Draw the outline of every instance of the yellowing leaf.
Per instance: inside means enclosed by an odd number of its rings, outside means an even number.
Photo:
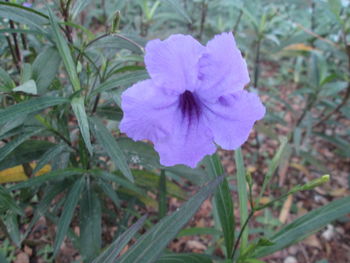
[[[28,178],[24,172],[23,166],[19,165],[20,166],[17,166],[0,171],[0,183],[18,182],[21,181],[27,180]]]
[[[264,205],[270,202],[272,200],[268,197],[262,197],[260,200],[260,204]]]
[[[304,174],[304,175],[309,176],[310,174],[309,170],[304,166],[298,163],[292,163],[291,162],[290,167],[294,167],[293,168],[298,170]]]
[[[288,47],[283,48],[283,50],[294,51],[311,51],[316,49],[312,47],[304,44],[302,43],[295,43],[297,44],[293,44],[286,46]]]
[[[346,195],[347,189],[345,188],[336,188],[338,189],[333,189],[329,194],[334,197],[339,197],[344,196]]]
[[[284,203],[280,213],[279,218],[280,222],[284,224],[287,220],[289,216],[290,209],[292,205],[293,199],[292,195],[289,195]]]
[[[24,181],[28,179],[27,175],[26,175],[22,165],[18,165],[18,166],[13,167],[0,171],[0,184],[13,182],[17,182]],[[36,173],[35,176],[40,176],[52,170],[50,165],[46,165]],[[35,163],[30,163],[31,168],[34,169],[36,165]]]

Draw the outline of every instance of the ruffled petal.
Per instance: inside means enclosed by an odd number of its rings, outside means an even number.
[[[169,166],[180,164],[183,164],[194,168],[201,159],[206,155],[212,154],[216,151],[216,147],[213,141],[213,136],[211,130],[204,124],[203,120],[191,121],[187,118],[183,118],[182,114],[178,111],[176,115],[174,115],[174,124],[171,135],[162,139],[156,141],[154,144],[156,150],[160,156],[160,161],[162,165]]]
[[[246,84],[250,81],[246,63],[237,47],[232,33],[223,33],[216,36],[207,44],[205,52],[199,62],[199,78],[201,81],[199,89],[203,97],[205,97],[209,100],[214,100],[223,95],[232,93],[239,90],[242,90]]]
[[[149,74],[156,85],[176,94],[181,94],[186,90],[193,91],[198,81],[198,61],[205,49],[202,45],[191,36],[179,35],[173,35],[163,41],[157,39],[148,42],[145,49],[146,50],[145,61],[146,67]]]
[[[248,138],[250,132],[255,122],[256,121],[262,119],[265,114],[265,109],[258,96],[254,93],[250,93],[244,90],[242,90],[230,95],[223,96],[218,99],[216,103],[208,104],[205,105],[205,110],[204,114],[207,122],[207,126],[211,128],[214,136],[214,141],[224,149],[229,150],[234,150],[241,146]]]
[[[122,93],[122,107],[124,115],[119,127],[121,131],[125,133],[134,140],[140,140],[147,139],[153,141],[163,138],[169,135],[170,132],[173,125],[170,121],[174,113],[177,109],[177,98],[168,95],[156,88],[152,80],[146,80],[137,83]]]

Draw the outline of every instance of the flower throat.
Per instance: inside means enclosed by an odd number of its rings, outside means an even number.
[[[184,119],[188,119],[190,123],[194,119],[198,120],[201,112],[199,101],[193,93],[187,90],[185,92],[180,95],[179,102],[179,106],[182,113]]]

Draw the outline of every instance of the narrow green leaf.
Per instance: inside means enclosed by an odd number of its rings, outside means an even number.
[[[92,156],[93,149],[91,143],[90,133],[88,119],[87,115],[85,110],[84,99],[83,97],[76,97],[72,99],[71,105],[74,113],[77,119],[80,130],[85,144],[87,149]]]
[[[8,92],[12,90],[16,86],[14,82],[6,71],[1,68],[0,69],[0,91]]]
[[[83,176],[77,180],[70,189],[65,201],[63,210],[58,223],[57,228],[57,232],[53,247],[54,251],[54,256],[56,256],[59,251],[62,242],[67,233],[70,224],[72,219],[75,208],[76,207],[79,200],[79,197],[83,188],[85,180]]]
[[[26,163],[30,163],[31,161],[39,159],[48,149],[54,146],[54,144],[50,142],[46,141],[38,140],[26,140],[13,151],[1,162],[0,163],[0,170],[2,170]]]
[[[72,55],[69,48],[67,43],[61,32],[58,24],[54,15],[50,9],[49,10],[49,17],[50,23],[52,27],[53,32],[56,46],[61,56],[67,72],[69,76],[72,85],[75,91],[79,91],[81,87],[80,86],[80,81],[76,70],[76,66],[72,57]]]
[[[0,17],[6,18],[29,26],[34,27],[38,30],[43,34],[47,34],[46,30],[44,25],[48,23],[47,17],[46,15],[32,8],[27,8],[19,4],[14,3],[10,3],[2,1],[1,3],[0,1]]]
[[[231,256],[233,249],[235,237],[235,228],[234,207],[231,193],[229,187],[228,182],[225,178],[218,188],[214,196],[214,199],[219,217],[220,223],[224,236],[225,243],[226,253],[227,258],[231,258]],[[208,172],[212,178],[220,177],[224,174],[224,170],[220,162],[220,160],[217,154],[208,157],[207,166]]]
[[[160,176],[154,173],[147,170],[133,170],[132,172],[135,179],[135,181],[136,185],[141,187],[144,188],[155,191],[159,189],[160,181]],[[173,180],[166,179],[166,193],[177,198],[181,200],[187,200],[187,192],[177,184],[172,181]]]
[[[158,207],[159,215],[159,219],[163,218],[167,213],[168,208],[167,205],[167,184],[166,179],[165,172],[166,171],[162,170],[161,171],[159,182],[158,201]]]
[[[214,228],[210,227],[206,228],[207,227],[194,227],[190,228],[183,229],[178,233],[177,237],[189,236],[208,235],[214,235],[221,236],[222,234],[222,232]]]
[[[246,259],[245,262],[246,263],[267,263],[264,261],[252,258],[248,258],[250,259]]]
[[[169,254],[165,254],[160,257],[156,262],[157,263],[211,263],[213,262],[210,256],[208,255],[192,253],[173,253]]]
[[[63,182],[58,184],[57,183],[50,185],[46,190],[44,195],[36,207],[34,211],[34,214],[28,227],[25,233],[22,237],[22,241],[26,238],[31,231],[34,226],[40,218],[41,217],[45,215],[47,211],[50,207],[51,203],[56,196],[62,192],[67,188],[67,183]]]
[[[112,33],[114,34],[105,35],[101,37],[101,36],[96,39],[98,41],[94,41],[88,48],[88,49],[95,48],[93,49],[99,48],[108,49],[109,51],[112,49],[116,49],[118,50],[123,49],[127,49],[135,53],[139,54],[143,54],[144,50],[143,46],[145,41],[141,38],[134,35],[129,35],[116,33]]]
[[[17,216],[15,213],[9,212],[3,216],[3,222],[6,227],[6,230],[11,238],[11,240],[15,243],[17,247],[20,247],[21,241],[21,237],[18,223]]]
[[[175,165],[177,166],[167,167],[162,168],[165,169],[166,173],[174,177],[174,176],[184,178],[189,181],[196,185],[201,186],[208,182],[209,178],[209,177],[206,171],[199,167],[195,168],[194,169],[184,165]]]
[[[32,173],[35,174],[42,168],[51,161],[64,151],[65,151],[69,150],[65,144],[58,144],[51,148],[43,154],[43,156],[39,159],[35,168]]]
[[[159,156],[156,151],[155,151],[151,145],[143,142],[136,142],[129,138],[118,138],[118,144],[119,146],[123,151],[127,158],[127,159],[130,163],[144,166],[147,169],[151,170],[155,168],[161,168],[161,167],[159,163]]]
[[[9,262],[3,253],[3,251],[0,251],[0,262],[5,263],[9,263]]]
[[[243,2],[239,3],[234,3],[235,6],[242,11],[245,16],[246,16],[247,20],[248,21],[249,21],[256,31],[256,33],[259,32],[259,28],[260,28],[258,19],[257,18],[254,14],[251,13],[249,9],[244,7],[244,4],[240,4],[243,3]]]
[[[24,213],[21,208],[17,205],[15,201],[12,197],[9,191],[4,187],[0,185],[0,214],[4,214],[9,210],[19,215],[23,215]]]
[[[190,17],[187,13],[184,8],[182,8],[180,3],[178,1],[170,0],[165,0],[165,1],[171,8],[173,10],[183,17],[184,18],[185,18],[187,23],[192,23],[192,21]]]
[[[103,118],[101,119],[113,120],[119,122],[120,122],[123,116],[123,114],[122,110],[114,105],[112,106],[106,106],[98,107],[96,111],[96,114],[97,116]]]
[[[190,181],[195,184],[200,186],[207,182],[208,182],[209,178],[207,174],[203,169],[199,168],[193,169],[183,165],[178,165],[170,167],[164,167],[160,165],[159,160],[159,155],[150,144],[142,142],[136,142],[129,138],[118,138],[117,140],[118,144],[125,154],[129,163],[138,165],[142,165],[145,169],[150,170],[163,168],[166,171],[167,175],[174,177],[181,177],[186,179]]]
[[[222,181],[224,177],[219,177],[210,182],[191,198],[175,212],[171,215],[165,217],[150,230],[139,239],[136,244],[132,247],[122,256],[116,262],[120,263],[139,262],[147,263],[154,262],[160,255],[169,242],[175,237],[180,230],[190,219],[194,215],[201,205],[215,190]]]
[[[124,176],[132,182],[134,181],[134,179],[132,175],[123,152],[120,148],[116,140],[104,125],[98,118],[91,118],[92,124],[93,122],[93,127],[94,133],[99,143],[111,158],[115,164],[118,169],[122,172]]]
[[[74,2],[71,12],[70,11],[73,21],[77,16],[91,1],[92,0],[90,0],[77,0],[79,1],[74,1]]]
[[[96,176],[101,178],[107,182],[114,182],[119,185],[125,188],[140,194],[140,195],[144,195],[145,193],[144,191],[128,180],[124,179],[124,177],[122,177],[122,175],[119,176],[115,174],[107,172],[108,171],[93,169],[95,170],[91,170],[92,175]]]
[[[288,144],[288,140],[287,138],[283,138],[281,141],[281,143],[276,153],[273,158],[269,164],[268,171],[264,179],[262,187],[260,191],[259,198],[259,200],[255,203],[259,203],[260,198],[262,197],[265,191],[267,186],[270,182],[276,170],[280,164],[283,159],[282,157],[289,146]]]
[[[32,78],[36,81],[39,95],[41,94],[49,87],[56,75],[61,62],[61,58],[57,50],[52,47],[48,47],[37,56],[34,61],[32,67],[33,72],[32,73]],[[49,60],[50,62],[50,66],[46,65]]]
[[[90,97],[96,95],[101,92],[105,92],[119,87],[128,87],[137,82],[148,78],[149,77],[148,73],[144,70],[139,70],[132,72],[128,73],[120,74],[117,76],[109,79],[101,83],[100,84],[90,95]]]
[[[39,97],[35,98],[32,98],[23,102],[10,106],[2,110],[0,110],[0,125],[1,125],[9,121],[12,121],[17,118],[28,114],[40,111],[49,107],[68,102],[68,100],[64,98],[48,97]]]
[[[120,200],[116,192],[116,191],[111,184],[106,182],[103,180],[98,180],[98,185],[103,193],[111,199],[116,207],[120,208],[121,204],[120,205]]]
[[[242,153],[240,148],[235,151],[235,161],[237,169],[236,175],[237,177],[237,189],[239,197],[239,201],[240,221],[240,226],[242,227],[248,218],[248,197],[247,188],[246,173]],[[249,229],[247,225],[242,234],[240,250],[243,251],[247,245],[248,243],[248,237]]]
[[[342,5],[341,0],[328,0],[328,4],[330,8],[330,9],[335,16],[336,14],[336,17],[340,20],[339,16],[341,9]]]
[[[95,259],[92,263],[110,263],[115,262],[115,260],[118,255],[121,251],[128,243],[131,239],[140,229],[144,223],[147,217],[147,215],[142,216],[137,222],[130,227],[111,244],[104,252]]]
[[[91,189],[91,185],[87,182],[85,190],[80,203],[80,251],[84,258],[86,262],[91,262],[93,258],[95,258],[99,252],[101,247],[101,231],[102,233],[101,224],[101,206],[100,201],[98,197],[95,192]]]
[[[264,247],[257,250],[254,256],[259,257],[264,257],[289,246],[299,241],[335,220],[344,216],[350,213],[350,197],[346,197],[331,202],[324,206],[314,210],[301,217],[284,227],[271,237],[268,239],[275,244],[271,245],[273,246]]]
[[[20,83],[24,83],[32,79],[32,65],[28,63],[23,63],[21,70]]]
[[[29,94],[37,95],[37,87],[35,81],[31,79],[32,80],[27,81],[21,85],[20,85],[13,89],[13,91],[17,92],[21,92]]]
[[[4,157],[6,157],[22,143],[28,139],[32,136],[42,131],[42,129],[36,129],[26,133],[19,136],[7,143],[2,147],[0,149],[0,162],[6,158]]]
[[[23,188],[32,187],[38,187],[43,184],[49,181],[54,180],[61,180],[65,178],[70,176],[82,174],[86,172],[87,171],[77,168],[68,168],[66,169],[53,171],[40,176],[31,178],[28,180],[17,184],[9,188],[10,191],[18,190]]]

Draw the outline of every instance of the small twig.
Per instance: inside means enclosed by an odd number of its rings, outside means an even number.
[[[238,17],[232,31],[232,32],[235,36],[236,31],[237,33],[238,27],[239,25],[243,14],[243,10],[241,9],[240,9]]]
[[[65,33],[66,37],[69,42],[69,43],[73,43],[72,34],[72,29],[67,23],[69,20],[69,11],[71,0],[68,0],[66,4],[65,4],[63,0],[60,1],[61,8],[61,12],[65,22],[66,22],[65,29]]]
[[[32,175],[33,170],[29,163],[24,163],[22,164],[23,170],[24,172],[27,177],[30,178]]]
[[[53,133],[66,143],[67,145],[75,151],[78,152],[78,149],[72,145],[72,143],[63,135],[58,131],[51,126],[42,116],[38,115],[36,115],[36,119],[51,132]]]
[[[311,29],[312,33],[314,31],[316,27],[315,12],[315,6],[316,8],[315,1],[313,0],[311,0],[311,22],[310,20],[311,24]]]
[[[310,30],[306,28],[302,25],[296,22],[292,21],[291,21],[294,25],[298,27],[306,33],[315,37],[320,40],[329,44],[335,47],[339,48],[338,44],[335,43],[321,36]]]
[[[310,259],[305,248],[304,249],[304,245],[303,247],[299,242],[299,248],[300,248],[305,259],[305,263],[311,263]]]
[[[332,111],[325,116],[314,125],[312,126],[315,127],[316,127],[320,125],[324,122],[328,120],[331,116],[335,114],[346,104],[350,97],[350,81],[349,84],[347,87],[347,89],[344,97],[343,98],[341,103]]]
[[[106,32],[108,32],[109,31],[109,27],[107,23],[108,15],[107,17],[106,8],[105,0],[101,0],[101,2],[103,13],[103,21],[105,28]]]
[[[94,114],[96,112],[100,97],[100,93],[98,93],[94,102],[94,105],[92,110],[92,114]]]
[[[22,33],[20,34],[23,47],[24,50],[28,50],[28,48],[27,39],[25,34]]]
[[[248,216],[242,227],[240,232],[235,243],[234,248],[232,252],[232,259],[234,259],[236,252],[238,248],[238,246],[240,242],[240,240],[244,231],[253,215],[254,215],[255,210],[253,209]]]
[[[158,207],[159,215],[159,219],[161,219],[166,216],[167,210],[168,209],[167,204],[167,198],[166,193],[167,195],[167,189],[166,178],[164,169],[161,169],[161,172],[159,180],[158,201]]]
[[[258,37],[258,39],[256,45],[256,52],[254,70],[254,88],[258,88],[259,79],[260,67],[260,50],[262,38],[260,34]],[[260,143],[258,135],[258,131],[256,131],[255,136],[256,143],[257,145],[257,149],[261,148],[260,147]]]
[[[187,13],[188,9],[187,0],[184,0],[184,8]]]
[[[11,54],[12,58],[17,70],[20,72],[20,66],[18,60],[17,62],[17,57],[14,49],[12,45],[10,37],[7,35],[6,34],[6,38]]]
[[[325,116],[314,125],[312,126],[315,127],[316,127],[320,125],[324,122],[326,121],[333,115],[340,111],[341,108],[346,105],[346,104],[350,97],[350,79],[348,81],[348,85],[346,91],[346,92],[340,104],[332,111]],[[346,34],[347,33],[343,32],[343,39],[345,46],[345,50],[347,54],[348,60],[348,74],[350,78],[350,44],[349,45],[346,38]]]
[[[106,33],[102,35],[97,37],[86,44],[83,48],[84,49],[79,50],[79,53],[76,60],[79,61],[84,52],[85,48],[86,49],[93,44],[98,41],[102,39],[110,36],[115,37],[121,38],[122,39],[136,46],[143,52],[144,52],[144,48],[136,42],[124,36],[117,33]]]
[[[8,240],[12,240],[12,238],[8,231],[7,227],[4,223],[2,219],[0,217],[0,228],[1,230],[4,234]]]
[[[261,41],[262,39],[260,35],[256,43],[256,52],[254,68],[254,88],[257,88],[258,86],[259,79],[260,67],[260,53]]]
[[[22,59],[21,58],[21,54],[17,38],[17,33],[13,32],[12,35],[14,43],[15,49],[15,53],[17,57],[17,61],[20,63]],[[13,21],[11,20],[9,21],[11,29],[15,29],[15,25]]]
[[[203,35],[205,22],[206,20],[207,15],[208,5],[206,1],[207,0],[203,0],[202,3],[201,13],[200,28],[199,34],[198,38],[201,40]]]
[[[13,32],[12,35],[15,47],[14,51],[16,52],[11,52],[13,56],[15,53],[16,59],[13,60],[17,62],[16,65],[16,66],[19,72],[20,70],[20,66],[19,66],[21,59],[21,55],[17,39],[17,33]],[[11,29],[15,29],[14,21],[10,20],[9,21]],[[9,0],[6,0],[6,2],[9,2]],[[14,56],[13,57],[14,59]]]
[[[301,123],[307,113],[313,106],[316,101],[316,97],[315,96],[312,100],[307,103],[307,105],[302,113],[296,122],[295,127],[298,127]]]

